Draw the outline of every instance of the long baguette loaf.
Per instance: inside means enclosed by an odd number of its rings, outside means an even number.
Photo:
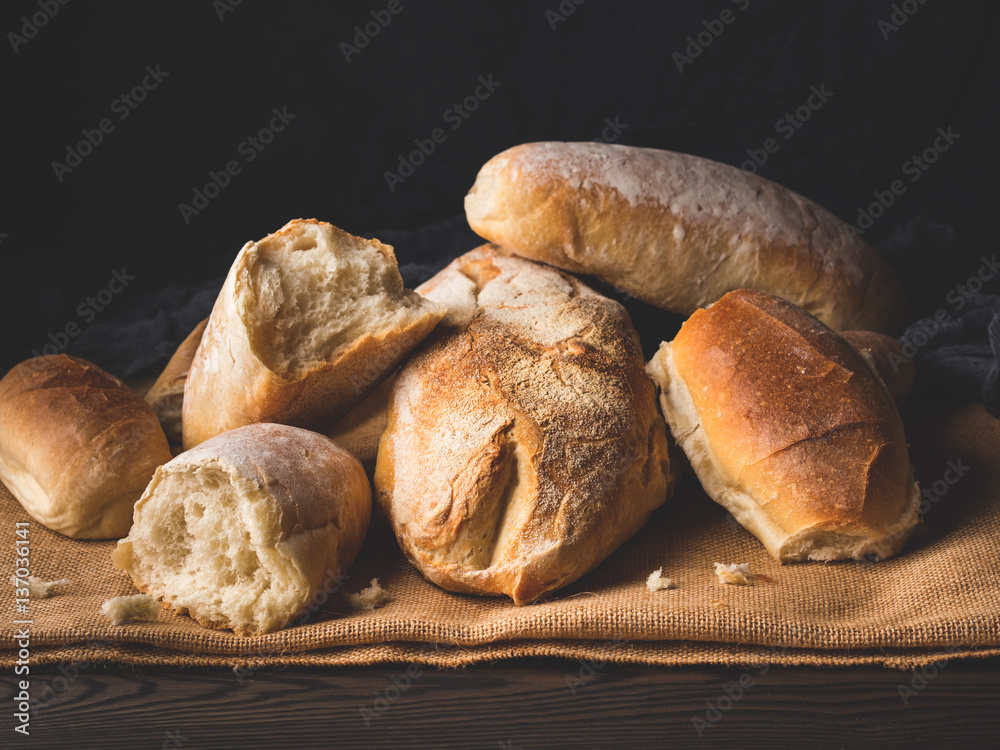
[[[891,397],[859,353],[841,337],[800,308],[756,289],[731,292],[713,305],[692,315],[671,343],[664,343],[647,368],[661,388],[661,405],[674,437],[685,452],[706,492],[763,542],[770,554],[780,561],[885,558],[899,552],[919,519],[920,496],[908,455],[902,422]]]
[[[501,248],[483,246],[462,256],[418,290],[448,307],[448,314],[437,332],[401,369],[392,392],[386,428],[380,444],[375,476],[377,498],[393,525],[404,552],[428,579],[454,592],[509,595],[518,605],[530,602],[581,577],[637,531],[666,497],[673,483],[663,422],[656,408],[654,384],[644,375],[639,340],[624,309],[569,275],[505,253]]]
[[[171,459],[169,444],[151,408],[120,380],[87,361],[63,354],[32,358],[14,367],[0,382],[0,477],[31,517],[52,530],[76,539],[118,538],[127,534],[132,523],[133,504],[138,500],[157,467]]]
[[[792,301],[836,330],[859,329],[891,333],[901,328],[907,316],[904,294],[890,269],[873,249],[832,214],[806,198],[768,180],[707,159],[662,150],[595,143],[542,142],[518,145],[494,157],[481,170],[464,203],[469,223],[478,234],[525,257],[604,280],[639,299],[685,316],[738,288],[759,288]]]

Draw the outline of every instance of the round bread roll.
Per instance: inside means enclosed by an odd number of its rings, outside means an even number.
[[[230,629],[243,636],[267,633],[286,627],[326,580],[345,572],[357,556],[369,524],[371,509],[371,488],[359,462],[330,439],[312,432],[283,425],[260,423],[224,433],[179,456],[158,469],[135,508],[135,522],[128,537],[120,541],[111,557],[116,567],[128,573],[137,588],[180,614],[188,614],[207,628]]]
[[[380,443],[375,476],[376,494],[406,554],[425,577],[450,591],[510,596],[516,604],[527,604],[587,573],[636,532],[669,495],[673,482],[663,421],[656,407],[654,385],[644,373],[640,344],[625,309],[565,273],[510,255],[498,247],[483,246],[460,257],[417,291],[447,306],[448,312],[438,331],[400,370],[391,395],[386,428]]]
[[[275,422],[324,431],[356,404],[432,330],[444,313],[433,303],[404,287],[391,246],[353,236],[327,223],[314,220],[296,220],[258,242],[247,243],[236,258],[216,302],[187,376],[182,411],[183,446],[188,449],[221,432],[256,422]]]
[[[663,344],[647,368],[660,386],[663,410],[675,438],[686,454],[706,493],[763,542],[769,553],[779,561],[886,558],[899,552],[919,519],[920,496],[908,455],[902,423],[892,398],[857,351],[840,336],[805,311],[780,298],[755,290],[734,291],[688,319],[672,342]]]
[[[133,508],[156,469],[171,458],[168,442],[151,408],[123,382],[89,362],[64,354],[37,357],[18,364],[0,382],[0,478],[32,518],[50,529],[76,539],[120,538],[128,533],[132,520]]]
[[[523,256],[574,272],[592,275],[644,301],[685,316],[738,288],[759,288],[792,301],[837,330],[853,329],[892,332],[902,328],[907,314],[903,291],[889,267],[869,245],[826,209],[784,187],[730,166],[690,155],[654,149],[595,143],[542,142],[518,145],[492,158],[481,170],[464,202],[469,224],[478,234]]]

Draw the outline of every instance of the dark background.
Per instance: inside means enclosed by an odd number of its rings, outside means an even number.
[[[431,2],[399,0],[399,14],[385,12],[389,1],[250,3],[146,3],[68,2],[15,52],[9,35],[23,33],[24,19],[43,12],[38,0],[11,0],[0,13],[3,102],[4,199],[0,211],[0,254],[3,282],[2,370],[42,348],[74,321],[82,331],[68,339],[68,351],[89,357],[122,377],[153,372],[207,308],[238,248],[298,217],[314,217],[393,244],[410,286],[478,242],[465,223],[461,201],[483,162],[510,145],[533,140],[591,140],[608,134],[607,121],[621,123],[615,142],[684,151],[738,166],[769,137],[781,144],[758,172],[811,198],[851,223],[894,179],[907,188],[865,234],[903,279],[915,318],[950,306],[946,296],[998,249],[995,237],[1000,3],[978,0],[782,2],[716,0],[709,2]],[[177,207],[234,158],[243,168],[200,213],[185,221]],[[384,176],[438,127],[448,138],[393,191]],[[115,128],[59,182],[52,165],[107,116]],[[948,126],[961,137],[914,183],[902,166]],[[156,66],[169,75],[122,121],[112,103]],[[274,107],[296,116],[249,164],[239,144],[268,124]],[[726,10],[736,18],[680,72],[674,58]],[[834,92],[789,138],[775,123],[807,102],[812,86]],[[76,308],[104,288],[121,268],[136,278],[103,309],[83,317]],[[445,111],[475,92],[480,75],[500,84],[457,128]],[[343,51],[374,13],[392,20],[348,61]],[[635,302],[632,316],[663,337],[658,316]],[[904,10],[917,8],[897,30],[877,25]]]

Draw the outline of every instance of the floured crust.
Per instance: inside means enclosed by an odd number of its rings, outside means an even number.
[[[642,300],[686,316],[737,288],[759,288],[789,299],[837,330],[856,329],[895,332],[906,322],[906,301],[896,278],[874,250],[832,214],[811,201],[773,182],[707,159],[663,150],[594,143],[543,142],[519,145],[494,157],[482,168],[464,203],[469,223],[478,234],[521,255],[571,271],[595,276]]]
[[[127,534],[132,522],[132,509],[158,466],[172,458],[167,440],[151,408],[120,380],[87,361],[63,354],[32,358],[14,367],[0,382],[0,477],[32,518],[52,530],[76,539],[98,539],[119,538]]]
[[[266,352],[262,351],[278,317],[295,318],[294,309],[276,309],[270,318],[261,312],[276,305],[277,294],[267,286],[266,268],[269,262],[263,257],[282,241],[294,245],[297,234],[307,231],[319,231],[331,244],[356,245],[360,243],[387,258],[395,269],[395,259],[390,246],[357,238],[329,224],[312,220],[296,220],[259,242],[245,245],[235,260],[214,307],[191,367],[185,388],[183,408],[183,443],[186,450],[221,432],[257,422],[275,422],[326,431],[402,360],[435,326],[444,312],[412,292],[403,290],[398,270],[393,271],[400,290],[399,301],[413,310],[398,326],[362,332],[346,346],[338,348],[331,360],[319,362],[303,370],[278,368],[275,360],[298,358],[301,352]]]
[[[449,307],[441,327],[401,370],[395,382],[375,472],[376,494],[406,554],[428,579],[454,592],[509,595],[517,604],[528,603],[584,575],[639,529],[653,510],[665,501],[673,482],[662,418],[657,413],[653,383],[644,375],[639,341],[623,308],[566,274],[515,257],[494,246],[484,246],[462,256],[418,290]]]
[[[330,576],[347,571],[359,552],[370,521],[372,492],[360,463],[330,439],[316,433],[283,425],[260,423],[230,431],[209,440],[160,467],[135,509],[135,525],[128,538],[121,540],[111,556],[116,567],[130,574],[135,586],[179,614],[189,615],[207,628],[230,629],[240,635],[255,635],[286,627]],[[217,486],[232,490],[239,499],[239,517],[253,519],[251,533],[260,554],[273,554],[292,572],[285,588],[297,592],[296,600],[286,602],[280,611],[269,612],[263,626],[210,614],[202,593],[172,588],[155,579],[174,565],[165,557],[176,553],[174,544],[153,543],[151,534],[160,533],[156,520],[148,520],[148,506],[166,491],[168,481],[187,482],[196,492],[199,480],[206,476]],[[190,535],[189,530],[174,537],[180,539]],[[186,540],[193,547],[199,540]]]
[[[686,453],[705,491],[761,540],[774,558],[782,561],[885,558],[899,552],[919,519],[919,493],[910,464],[902,424],[891,397],[856,351],[846,341],[799,308],[764,292],[740,289],[689,318],[672,343],[664,343],[647,368],[661,388],[661,404],[674,437]]]

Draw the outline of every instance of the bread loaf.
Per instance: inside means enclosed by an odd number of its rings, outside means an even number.
[[[844,331],[840,335],[851,344],[863,357],[886,387],[898,406],[902,404],[914,383],[916,370],[913,360],[905,355],[901,342],[889,336],[870,331]]]
[[[355,404],[433,329],[443,313],[435,304],[404,288],[391,248],[376,241],[357,238],[329,224],[312,220],[296,220],[259,242],[248,243],[237,256],[214,307],[187,377],[182,413],[184,446],[188,449],[221,432],[255,422],[279,422],[323,431]]]
[[[327,437],[290,426],[261,423],[234,430],[210,439],[159,468],[135,508],[135,523],[128,537],[120,541],[112,556],[115,566],[129,574],[137,588],[180,614],[189,614],[207,628],[231,629],[239,635],[259,635],[287,626],[321,587],[346,572],[359,551],[369,523],[371,508],[371,492],[361,464]]]
[[[156,381],[144,397],[155,413],[171,445],[180,445],[182,441],[182,409],[184,389],[190,367],[208,321],[207,317],[198,324],[179,346]]]
[[[118,379],[89,362],[64,354],[35,357],[16,366],[0,381],[0,477],[31,517],[50,529],[76,539],[118,538],[127,534],[132,522],[132,510],[157,467],[172,458],[167,440],[151,408],[141,398]]]
[[[664,343],[647,368],[661,388],[661,405],[672,432],[709,496],[725,507],[763,543],[772,556],[780,561],[885,558],[899,552],[919,518],[920,497],[908,456],[903,427],[893,400],[855,349],[820,321],[787,301],[757,290],[738,290],[691,316],[671,343]]]
[[[837,330],[853,329],[895,332],[906,322],[906,302],[895,276],[875,251],[830,212],[784,187],[738,169],[695,156],[654,149],[595,143],[524,143],[495,156],[480,171],[464,203],[469,223],[478,234],[523,256],[578,273],[593,275],[644,301],[686,316],[737,288],[758,288],[789,299]]]
[[[497,247],[483,246],[460,257],[418,290],[447,307],[448,313],[438,330],[400,370],[391,395],[386,428],[380,443],[375,475],[376,494],[407,556],[428,579],[451,591],[510,596],[516,604],[527,604],[580,578],[637,531],[669,494],[673,481],[663,422],[656,408],[654,384],[644,374],[640,343],[624,308],[565,273],[510,255]]]

